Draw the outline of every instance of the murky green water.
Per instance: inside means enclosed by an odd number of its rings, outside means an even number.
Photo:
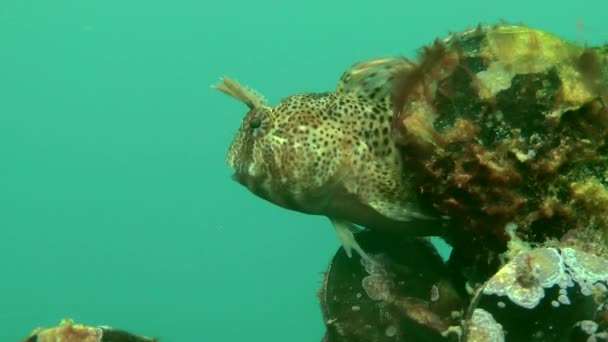
[[[608,29],[601,29],[606,10],[605,1],[505,1],[499,4],[479,1],[276,1],[271,0],[218,2],[179,0],[171,1],[54,1],[2,0],[0,8],[0,341],[17,341],[39,325],[50,326],[67,316],[84,323],[109,325],[171,341],[319,341],[324,331],[315,294],[323,272],[339,244],[326,219],[289,212],[259,200],[231,180],[223,156],[245,110],[240,104],[209,88],[220,76],[229,75],[262,91],[272,102],[295,92],[333,89],[342,71],[356,60],[399,53],[413,57],[416,49],[451,30],[462,30],[479,22],[520,21],[576,40],[578,19],[585,23],[584,39],[596,44],[608,39]]]

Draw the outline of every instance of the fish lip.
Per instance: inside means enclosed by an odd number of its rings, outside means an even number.
[[[240,184],[249,188],[248,184],[247,183],[247,175],[242,173],[238,172],[235,171],[231,176],[231,179],[236,182]]]
[[[239,182],[239,177],[240,177],[237,172],[233,172],[231,176],[231,179],[235,181]]]

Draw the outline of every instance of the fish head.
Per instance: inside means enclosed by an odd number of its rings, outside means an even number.
[[[322,214],[323,208],[331,194],[330,185],[338,175],[341,163],[339,142],[342,136],[337,130],[338,124],[336,120],[328,120],[327,111],[332,101],[332,93],[303,93],[286,97],[274,106],[270,106],[261,101],[250,106],[228,150],[226,162],[234,171],[233,178],[258,196],[284,208],[312,214]]]

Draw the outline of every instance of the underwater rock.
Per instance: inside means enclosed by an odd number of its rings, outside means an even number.
[[[459,229],[448,232],[447,237],[454,246],[462,246],[478,256],[481,251],[504,251],[509,237],[502,228],[509,223],[517,224],[520,237],[527,241],[541,243],[551,239],[561,240],[571,230],[598,243],[590,243],[569,239],[570,246],[608,258],[608,252],[605,235],[608,230],[608,153],[608,55],[605,48],[579,46],[545,32],[526,27],[502,25],[483,26],[450,36],[424,48],[416,65],[398,72],[393,81],[394,126],[400,142],[407,172],[411,173],[413,188],[417,189],[420,202],[450,218]]]
[[[356,235],[358,240],[374,261],[356,256],[349,258],[341,248],[333,259],[325,276],[319,295],[327,331],[324,342],[357,341],[375,342],[386,341],[457,341],[457,335],[450,333],[450,326],[458,326],[459,314],[466,303],[460,298],[467,293],[460,293],[452,285],[452,276],[433,246],[425,239],[414,239],[392,234],[364,231]]]
[[[463,324],[463,341],[553,341],[557,342],[592,341],[591,337],[598,339],[608,335],[608,323],[606,313],[608,301],[608,260],[571,248],[540,247],[521,251],[478,290],[472,301]]]
[[[59,326],[50,328],[36,328],[23,342],[113,342],[158,342],[158,339],[135,335],[125,331],[115,329],[105,326],[89,326],[81,324],[75,324],[73,320],[69,319],[65,319],[60,322]]]

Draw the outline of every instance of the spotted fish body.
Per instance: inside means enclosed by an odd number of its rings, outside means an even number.
[[[424,235],[424,225],[407,225],[403,223],[416,219],[428,219],[416,208],[414,192],[409,185],[392,129],[391,78],[396,71],[411,67],[407,59],[389,58],[356,64],[344,73],[335,91],[323,93],[305,93],[286,97],[275,106],[269,106],[261,96],[226,77],[216,88],[246,104],[250,109],[229,149],[226,163],[234,169],[234,178],[256,195],[284,208],[310,214],[326,216],[331,220],[348,254],[352,248],[365,255],[352,236],[355,225],[373,229],[392,231],[408,231],[416,235]]]

